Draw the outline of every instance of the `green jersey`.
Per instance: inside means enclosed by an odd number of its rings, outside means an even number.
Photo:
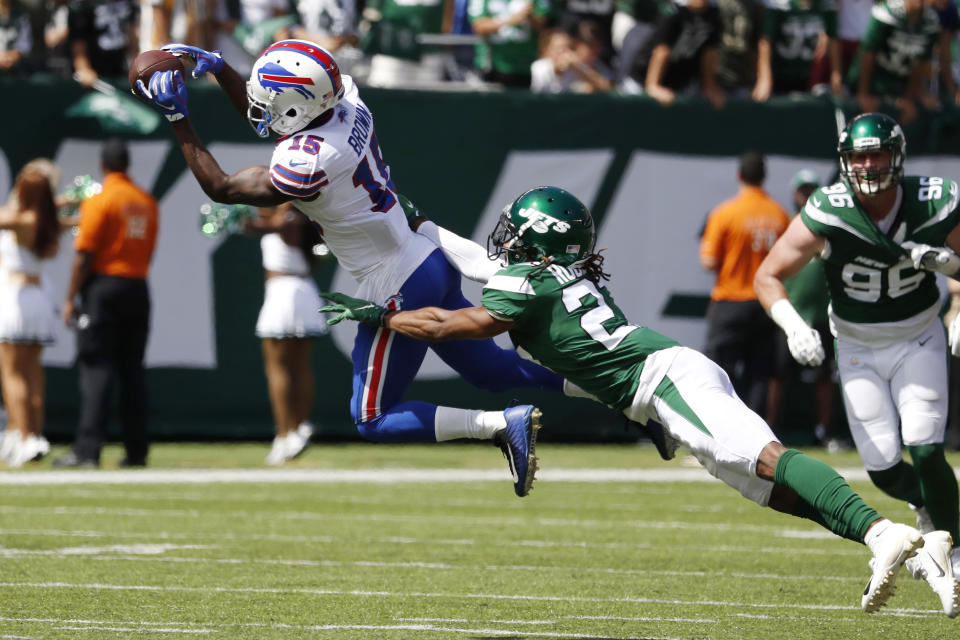
[[[614,409],[622,409],[631,405],[646,358],[654,352],[679,345],[675,341],[649,329],[629,324],[607,289],[587,278],[582,270],[555,265],[544,268],[540,265],[526,263],[508,266],[499,271],[483,288],[482,304],[494,318],[513,321],[510,337],[518,350],[524,351],[540,363],[573,382]]]
[[[814,55],[820,36],[824,33],[831,38],[836,37],[837,21],[837,13],[835,0],[770,0],[765,11],[763,21],[763,35],[771,44],[771,66],[775,77],[788,79],[803,84],[809,79]]]
[[[422,54],[435,50],[421,45],[417,41],[417,34],[440,34],[443,30],[444,0],[372,0],[366,5],[379,11],[381,18],[371,23],[371,27],[361,42],[361,46],[365,53],[372,54],[378,53],[411,60],[419,60]]]
[[[538,57],[537,35],[527,21],[517,25],[505,25],[476,45],[475,65],[480,69],[497,71],[506,74],[530,74],[530,66]],[[468,15],[471,22],[477,18],[490,17],[507,19],[525,7],[529,0],[468,0]],[[550,0],[532,0],[533,4],[532,16],[549,16],[552,10]]]
[[[947,236],[959,222],[957,182],[935,177],[907,176],[900,182],[901,196],[897,209],[878,226],[863,209],[850,186],[844,181],[814,191],[800,215],[805,225],[827,241],[822,257],[831,303],[832,316],[839,335],[860,339],[865,337],[857,325],[886,325],[884,335],[894,339],[926,326],[927,316],[937,315],[939,292],[934,273],[914,268],[907,251],[901,245],[907,241],[943,247]]]
[[[872,51],[876,54],[870,89],[871,93],[879,95],[901,96],[906,89],[911,69],[916,62],[932,60],[932,49],[937,41],[941,26],[938,16],[932,8],[924,6],[920,15],[914,22],[909,20],[901,0],[884,0],[873,5],[869,22],[856,59],[849,72],[848,80],[855,88],[859,80],[860,60],[863,51]]]

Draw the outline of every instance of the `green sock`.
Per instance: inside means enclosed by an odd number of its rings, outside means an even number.
[[[862,543],[867,530],[872,523],[882,517],[865,503],[849,486],[843,478],[827,464],[807,456],[794,449],[789,449],[780,455],[774,473],[774,482],[792,489],[821,516],[822,522],[814,518],[809,518],[821,523],[834,533],[842,537]]]
[[[945,457],[943,444],[906,446],[912,458],[923,497],[923,502],[935,527],[939,530],[946,530],[952,535],[955,544],[960,543],[960,512],[958,512],[958,483],[953,471]]]
[[[924,499],[919,477],[913,466],[902,460],[891,468],[880,471],[868,471],[868,474],[875,485],[886,494],[896,499],[905,501],[916,506],[924,506]]]

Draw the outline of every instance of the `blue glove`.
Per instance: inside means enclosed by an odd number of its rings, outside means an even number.
[[[179,43],[172,43],[161,46],[161,50],[165,51],[179,57],[185,56],[191,58],[195,65],[191,75],[195,80],[207,72],[215,74],[219,73],[222,69],[224,64],[220,50],[211,51],[207,51],[201,48]]]
[[[142,95],[148,100],[172,123],[188,116],[187,103],[187,92],[185,83],[179,70],[176,71],[168,71],[156,72],[152,75],[148,88],[141,80],[137,79],[137,86]]]

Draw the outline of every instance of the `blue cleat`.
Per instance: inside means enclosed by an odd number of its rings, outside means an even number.
[[[526,496],[531,489],[537,468],[537,459],[534,454],[537,431],[540,427],[541,411],[532,405],[517,405],[503,411],[508,425],[494,434],[494,443],[499,446],[507,459],[514,484],[515,493],[520,497]]]
[[[651,440],[663,460],[670,460],[675,457],[678,444],[677,440],[667,433],[661,424],[651,419],[645,425],[641,423],[628,419],[628,423],[639,430],[644,435]]]

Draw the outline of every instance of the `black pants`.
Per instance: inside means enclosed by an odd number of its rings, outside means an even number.
[[[131,461],[145,461],[149,446],[147,434],[147,393],[143,360],[149,328],[150,302],[146,280],[99,275],[92,275],[81,289],[81,305],[77,323],[77,343],[80,378],[81,408],[74,450],[79,458],[99,460],[108,422],[114,386],[119,383],[119,408],[127,459]]]
[[[767,388],[773,371],[775,336],[778,329],[757,300],[747,301],[711,301],[707,311],[707,342],[704,353],[722,368],[730,378],[737,393],[749,408],[765,419]]]

